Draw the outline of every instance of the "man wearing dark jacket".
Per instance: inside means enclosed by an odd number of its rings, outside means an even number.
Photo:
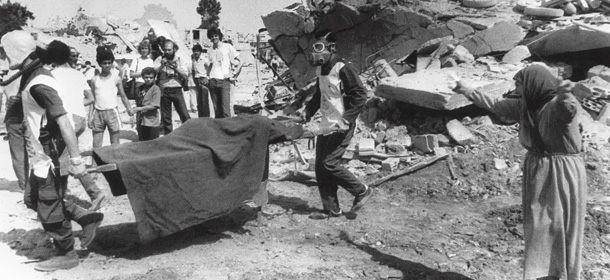
[[[313,45],[312,58],[312,65],[320,67],[320,73],[317,79],[317,89],[305,110],[305,119],[309,121],[319,108],[321,115],[321,122],[320,127],[323,135],[318,136],[316,148],[316,158],[315,169],[318,186],[323,205],[323,211],[310,214],[311,219],[322,219],[341,216],[342,214],[337,195],[339,185],[355,196],[351,210],[352,214],[359,210],[372,195],[373,189],[364,184],[339,163],[353,136],[356,124],[356,119],[362,110],[367,98],[365,89],[353,65],[338,58],[335,45],[336,38],[334,33],[324,31],[316,35],[317,42]]]

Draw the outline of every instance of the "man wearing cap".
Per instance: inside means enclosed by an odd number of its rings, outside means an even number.
[[[81,241],[81,247],[87,247],[95,236],[95,232],[103,218],[103,214],[86,210],[68,200],[64,200],[68,177],[60,175],[59,156],[65,148],[70,155],[68,171],[71,175],[77,178],[86,174],[85,165],[80,155],[75,134],[58,92],[59,86],[49,70],[41,65],[53,63],[54,54],[36,46],[36,41],[29,33],[22,31],[12,31],[1,37],[0,42],[7,56],[11,69],[21,69],[23,74],[20,86],[27,137],[29,162],[31,171],[28,185],[25,191],[24,201],[27,207],[36,211],[46,233],[53,239],[58,255],[37,264],[34,269],[41,271],[51,271],[76,267],[79,263],[79,258],[74,248],[74,240],[71,225],[72,219],[82,226],[85,237]]]

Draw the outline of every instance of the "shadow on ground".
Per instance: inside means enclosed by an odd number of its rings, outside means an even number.
[[[433,280],[472,280],[472,278],[453,272],[442,272],[428,267],[422,264],[413,262],[396,257],[382,252],[377,249],[370,246],[355,243],[346,231],[340,231],[340,238],[349,244],[370,255],[372,260],[382,265],[390,267],[401,271],[403,275],[402,280],[418,280],[422,279]]]

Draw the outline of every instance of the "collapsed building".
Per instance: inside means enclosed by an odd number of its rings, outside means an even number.
[[[476,146],[481,137],[467,126],[491,122],[490,118],[473,120],[465,116],[464,111],[476,110],[474,105],[462,95],[454,93],[455,81],[450,78],[456,75],[477,85],[480,91],[490,95],[505,95],[514,89],[513,75],[519,70],[532,63],[543,63],[558,77],[577,82],[574,93],[587,112],[582,114],[585,140],[605,144],[610,136],[607,100],[610,89],[609,61],[600,55],[610,47],[610,25],[606,24],[607,17],[593,10],[571,16],[545,15],[534,15],[522,12],[528,7],[545,8],[538,2],[520,2],[515,8],[511,3],[495,1],[432,2],[390,1],[334,1],[324,0],[292,5],[264,16],[263,21],[271,37],[270,43],[288,67],[289,77],[286,81],[293,83],[294,89],[303,89],[315,79],[317,70],[308,63],[316,31],[327,30],[337,33],[337,50],[340,57],[352,62],[361,73],[361,78],[369,88],[370,98],[360,120],[364,121],[344,158],[348,160],[360,159],[366,162],[385,163],[377,166],[392,169],[402,160],[400,155],[407,155],[407,149],[417,154],[444,154],[448,149],[437,149],[444,146],[459,152],[472,145]],[[413,111],[431,112],[420,125],[403,126],[405,114],[413,115]],[[507,120],[498,119],[494,121],[507,124]]]

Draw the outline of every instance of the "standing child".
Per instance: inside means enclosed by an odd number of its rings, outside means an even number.
[[[93,94],[95,100],[89,120],[89,125],[93,132],[93,148],[97,148],[102,146],[104,132],[107,126],[110,136],[110,141],[112,145],[119,144],[120,118],[118,110],[117,93],[120,97],[125,107],[129,108],[131,107],[125,94],[121,79],[118,75],[111,71],[113,67],[114,57],[111,51],[103,49],[99,49],[97,54],[96,59],[101,69],[101,73],[93,77],[91,81]],[[127,109],[129,116],[133,115],[132,109]]]
[[[159,114],[161,91],[159,87],[155,84],[156,78],[155,80],[156,73],[153,67],[147,67],[142,70],[142,77],[145,83],[138,88],[136,99],[136,106],[132,112],[137,113],[137,129],[139,140],[143,141],[155,139],[159,137],[159,124],[160,126]]]

